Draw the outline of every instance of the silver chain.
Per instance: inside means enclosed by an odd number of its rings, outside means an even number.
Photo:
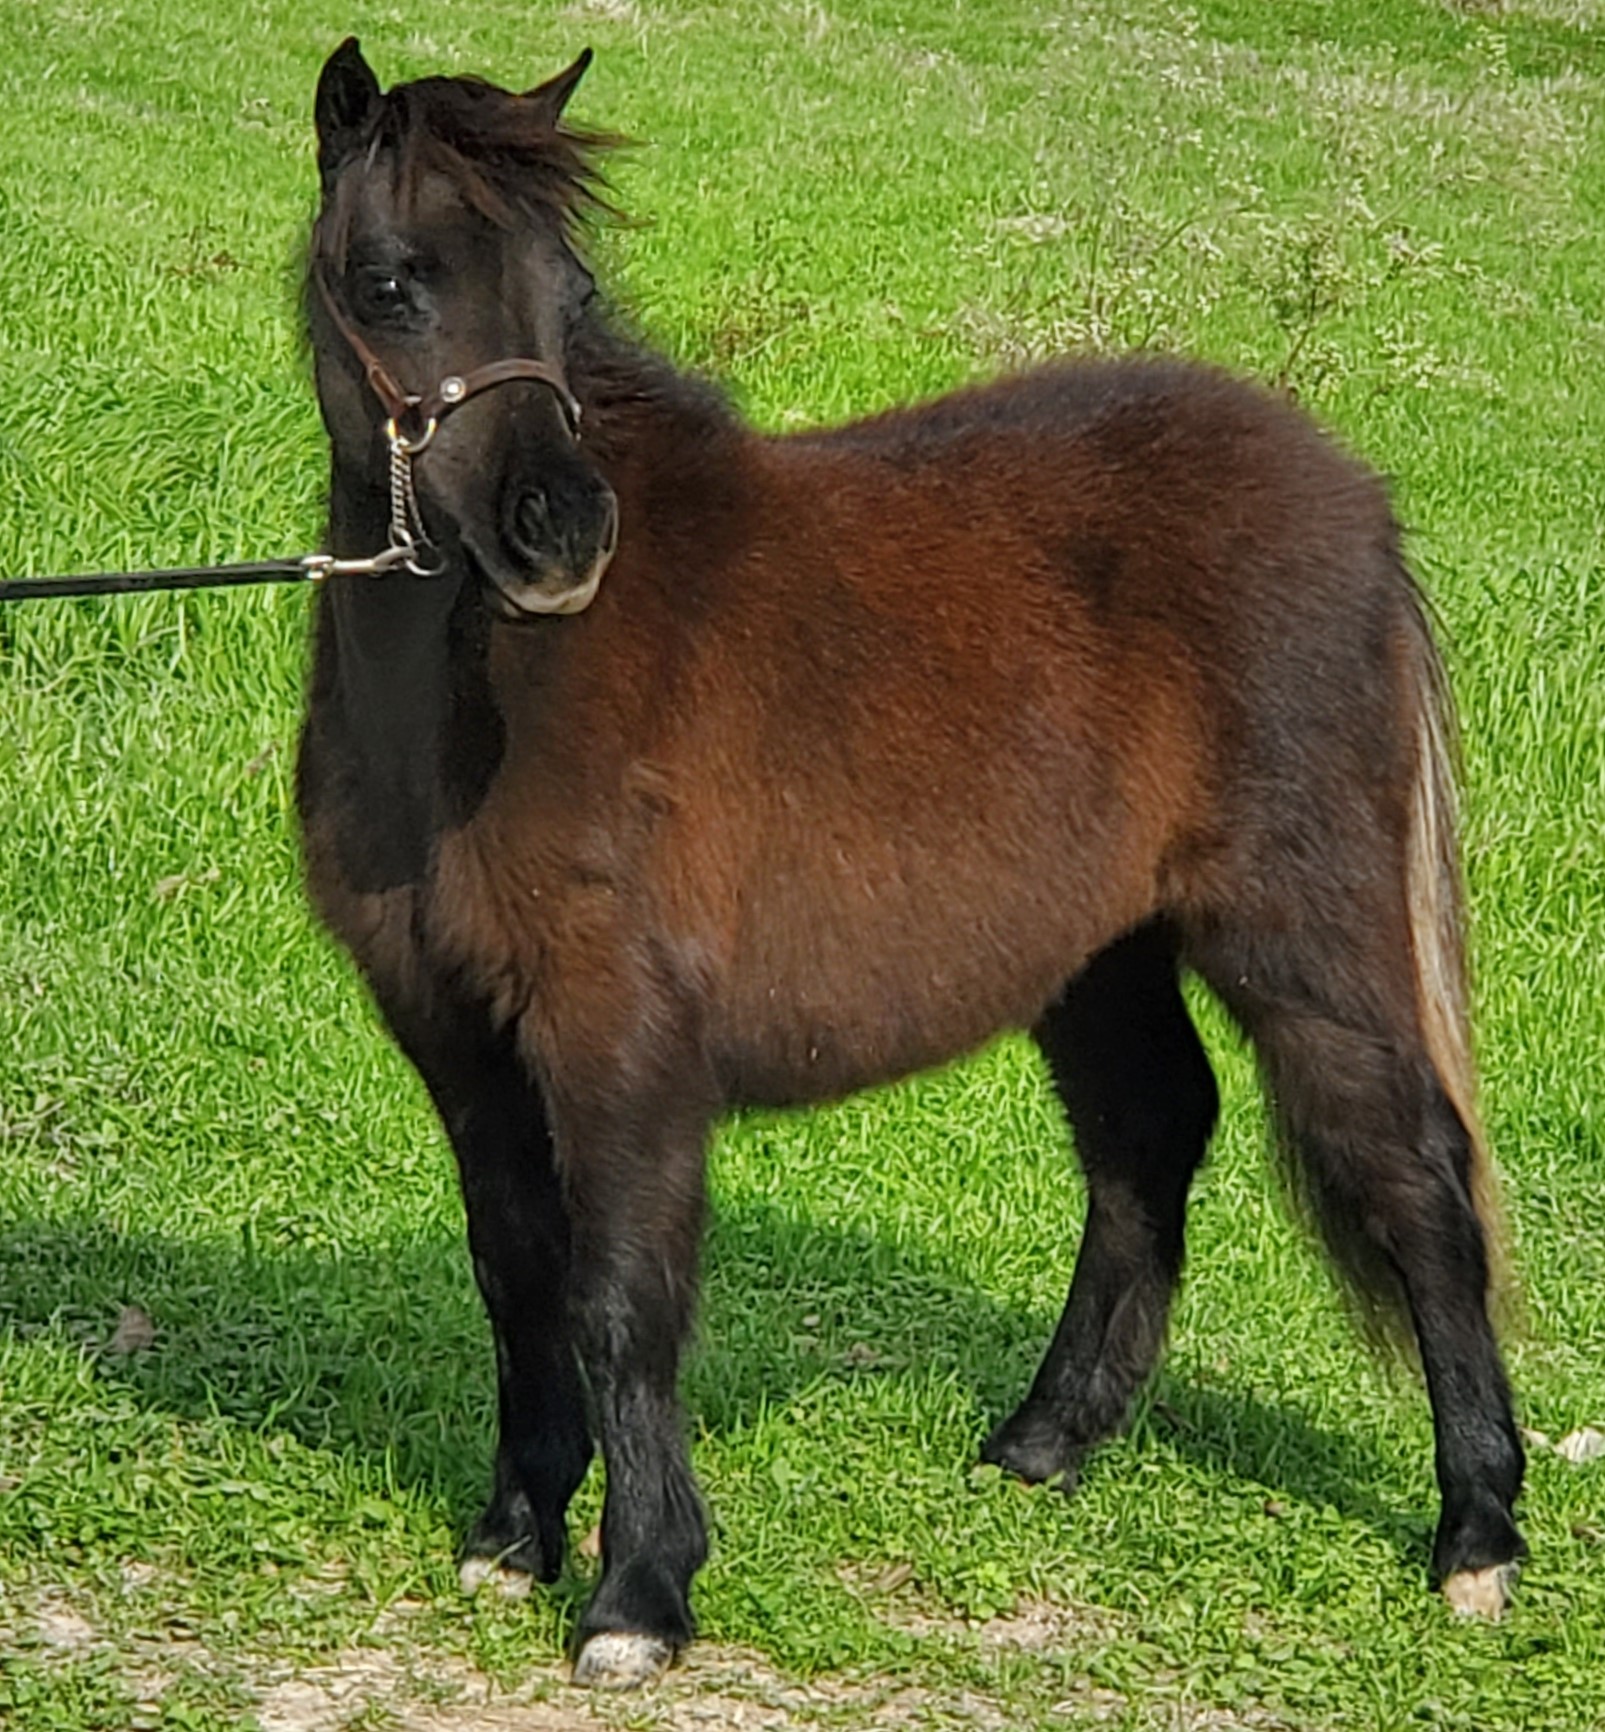
[[[430,445],[439,425],[432,419],[416,442],[407,440],[393,420],[385,427],[390,447],[390,539],[392,548],[405,548],[408,552],[407,566],[417,575],[430,575],[439,568],[420,565],[414,555],[428,540],[416,492],[411,459]]]
[[[432,418],[417,441],[407,439],[393,419],[384,428],[389,445],[390,543],[379,555],[344,560],[323,552],[306,555],[300,562],[308,577],[317,582],[330,575],[378,575],[402,565],[417,576],[435,576],[444,568],[440,563],[422,564],[425,553],[439,561],[424,525],[412,470],[412,459],[432,442],[439,424]]]

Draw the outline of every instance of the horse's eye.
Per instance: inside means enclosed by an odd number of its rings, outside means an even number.
[[[396,272],[382,267],[366,267],[355,273],[351,287],[353,310],[364,320],[382,322],[405,314],[410,310],[411,302],[407,287]]]

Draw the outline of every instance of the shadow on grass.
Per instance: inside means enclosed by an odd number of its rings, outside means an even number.
[[[439,1496],[460,1532],[477,1515],[488,1480],[495,1404],[492,1352],[462,1244],[444,1235],[363,1253],[127,1235],[100,1221],[15,1226],[0,1237],[0,1344],[47,1340],[91,1356],[97,1377],[147,1411],[194,1422],[223,1422],[385,1462],[391,1481]],[[685,1377],[688,1404],[704,1432],[735,1438],[768,1414],[833,1379],[950,1373],[975,1394],[977,1437],[1025,1391],[1055,1318],[1000,1302],[945,1266],[871,1236],[760,1207],[742,1206],[723,1211],[708,1236],[702,1326]],[[1162,1371],[1137,1417],[1138,1434],[1211,1471],[1368,1525],[1398,1551],[1425,1549],[1426,1511],[1403,1513],[1382,1495],[1389,1473],[1374,1450],[1250,1394],[1186,1384]],[[151,1316],[158,1334],[151,1350],[119,1355],[110,1345],[121,1307],[132,1303]]]

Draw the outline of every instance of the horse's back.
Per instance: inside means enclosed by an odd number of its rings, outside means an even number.
[[[1340,757],[1339,774],[1376,772],[1379,722],[1393,709],[1401,664],[1419,650],[1422,602],[1399,553],[1399,534],[1383,483],[1284,397],[1215,369],[1172,359],[1065,362],[796,442],[789,458],[817,540],[828,537],[853,603],[900,622],[913,646],[944,635],[963,643],[962,688],[996,672],[998,706],[1054,705],[1061,735],[1153,755],[1155,729],[1187,729],[1203,750],[1176,756],[1212,768],[1215,797],[1229,798],[1231,782],[1308,781],[1311,749]],[[1133,727],[1134,709],[1153,725]]]
[[[1335,582],[1350,590],[1364,578],[1355,555],[1392,544],[1393,524],[1384,489],[1374,473],[1344,452],[1309,416],[1282,395],[1211,367],[1172,358],[1064,361],[836,428],[777,441],[777,449],[828,475],[840,509],[899,536],[910,528],[887,499],[932,505],[954,548],[973,530],[1015,523],[1038,537],[1045,563],[1094,602],[1129,605],[1151,615],[1157,597],[1216,597],[1225,609],[1269,602],[1276,588],[1296,607]],[[1104,539],[1101,560],[1083,557],[1094,535]]]

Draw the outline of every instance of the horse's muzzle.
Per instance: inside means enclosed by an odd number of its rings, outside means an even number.
[[[617,546],[619,515],[616,497],[606,484],[596,480],[580,497],[559,497],[545,487],[529,486],[506,499],[496,548],[480,545],[476,536],[464,533],[465,544],[488,580],[504,618],[579,613],[592,602]]]

